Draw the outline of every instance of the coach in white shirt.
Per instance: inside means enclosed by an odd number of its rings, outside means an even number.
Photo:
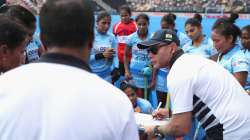
[[[91,73],[87,63],[90,50],[92,46],[94,19],[93,12],[87,0],[50,0],[42,7],[40,15],[41,35],[42,41],[48,50],[47,54],[41,57],[40,62],[25,65],[7,72],[0,77],[0,139],[3,140],[138,140],[138,133],[133,114],[132,106],[125,94],[108,83]]]
[[[167,79],[168,83],[168,87],[171,99],[172,109],[172,117],[169,123],[164,126],[152,126],[146,128],[146,131],[151,137],[153,133],[156,136],[183,136],[189,132],[191,126],[192,118],[193,117],[197,118],[203,128],[205,129],[208,140],[250,140],[250,112],[248,108],[250,105],[250,98],[236,79],[226,70],[215,62],[199,56],[184,54],[182,50],[178,48],[179,40],[175,33],[169,30],[158,30],[151,39],[138,44],[138,47],[142,49],[148,49],[149,55],[154,67],[158,68],[162,67],[166,67],[170,69]],[[167,113],[166,109],[162,109],[155,113],[156,117],[165,116]]]

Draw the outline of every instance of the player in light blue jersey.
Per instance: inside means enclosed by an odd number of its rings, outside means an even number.
[[[161,28],[164,29],[170,29],[175,31],[180,41],[180,46],[182,49],[183,45],[184,45],[191,40],[190,39],[185,33],[184,33],[175,28],[175,24],[176,16],[175,14],[170,13],[168,14],[163,16],[161,20]]]
[[[35,34],[34,34],[36,27],[36,19],[35,15],[30,12],[30,11],[19,5],[10,5],[9,7],[8,5],[5,11],[3,11],[3,13],[11,18],[15,21],[23,25],[26,29],[28,33],[28,38],[29,42],[27,46],[26,47],[25,53],[26,55],[25,63],[29,63],[38,60],[40,56],[44,53],[45,49],[40,40],[39,35]]]
[[[135,94],[134,86],[130,85],[131,84],[126,81],[122,81],[120,87],[121,90],[127,95],[131,102],[135,112],[143,113],[147,114],[151,114],[153,112],[153,108],[150,102],[144,99],[137,97],[136,92]]]
[[[243,48],[243,52],[248,59],[249,64],[250,62],[250,25],[246,25],[248,26],[243,27],[241,31],[242,31],[241,36],[241,43]],[[248,72],[247,81],[245,85],[245,89],[249,95],[250,93],[250,68],[249,66]]]
[[[244,88],[245,85],[247,80],[247,78],[249,67],[249,62],[247,58],[241,50],[241,46],[237,43],[236,42],[238,38],[241,33],[240,29],[234,24],[235,18],[229,17],[231,18],[224,18],[218,19],[215,23],[212,28],[212,39],[214,43],[214,45],[218,52],[219,53],[217,59],[215,60],[231,73],[234,75],[234,76]]]
[[[26,49],[26,63],[34,62],[34,61],[38,60],[45,50],[44,51],[44,46],[43,46],[41,41],[39,37],[39,35],[35,34],[34,34],[31,41],[30,42],[27,46]]]
[[[139,97],[144,97],[144,93],[150,93],[149,83],[151,82],[151,73],[150,71],[146,73],[145,74],[147,67],[149,71],[149,67],[151,64],[150,59],[149,61],[147,50],[138,49],[137,44],[140,42],[149,38],[150,34],[148,30],[149,21],[149,17],[145,14],[141,14],[136,17],[136,21],[138,29],[138,31],[130,35],[127,44],[125,51],[124,68],[125,66],[125,78],[128,80],[133,80],[133,83],[136,88],[136,92]],[[131,52],[132,50],[132,56],[130,64],[129,63],[129,52]],[[148,96],[144,98],[146,98],[150,97]]]
[[[109,82],[111,82],[111,67],[113,63],[113,59],[115,55],[116,45],[115,37],[111,34],[107,32],[110,27],[111,21],[111,17],[109,13],[102,11],[104,12],[100,12],[97,17],[96,22],[95,38],[93,44],[93,48],[91,49],[91,53],[89,63],[92,70],[95,73],[102,78],[108,81]]]
[[[184,45],[182,49],[186,53],[198,55],[208,58],[213,55],[217,53],[216,49],[213,47],[213,43],[211,39],[207,37],[203,34],[201,22],[202,21],[202,17],[201,16],[197,16],[198,14],[195,17],[191,18],[188,19],[185,24],[185,30],[191,41],[190,41]]]

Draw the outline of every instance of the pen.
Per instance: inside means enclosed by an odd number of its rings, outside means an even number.
[[[159,103],[155,111],[154,112],[158,111],[159,110],[162,103],[163,102],[159,102]],[[152,116],[153,114],[153,119],[156,119],[158,117],[156,116],[155,115],[153,112]]]
[[[158,107],[157,105],[156,111],[158,111],[162,103],[163,102],[159,102]]]

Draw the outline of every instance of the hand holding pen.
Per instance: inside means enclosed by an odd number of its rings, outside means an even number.
[[[152,114],[153,118],[158,119],[156,120],[161,120],[169,117],[169,111],[168,110],[164,108],[160,108],[161,104],[161,102],[160,102],[157,108]]]

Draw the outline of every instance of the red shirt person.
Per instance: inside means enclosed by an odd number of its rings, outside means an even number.
[[[127,6],[123,5],[125,6],[121,6],[119,10],[121,19],[121,21],[120,21],[113,26],[113,33],[116,37],[118,42],[118,55],[119,65],[119,69],[122,75],[124,75],[124,51],[125,49],[128,36],[133,33],[136,32],[137,28],[135,21],[132,19],[131,18],[131,9]],[[130,53],[130,57],[131,59],[131,55]]]

